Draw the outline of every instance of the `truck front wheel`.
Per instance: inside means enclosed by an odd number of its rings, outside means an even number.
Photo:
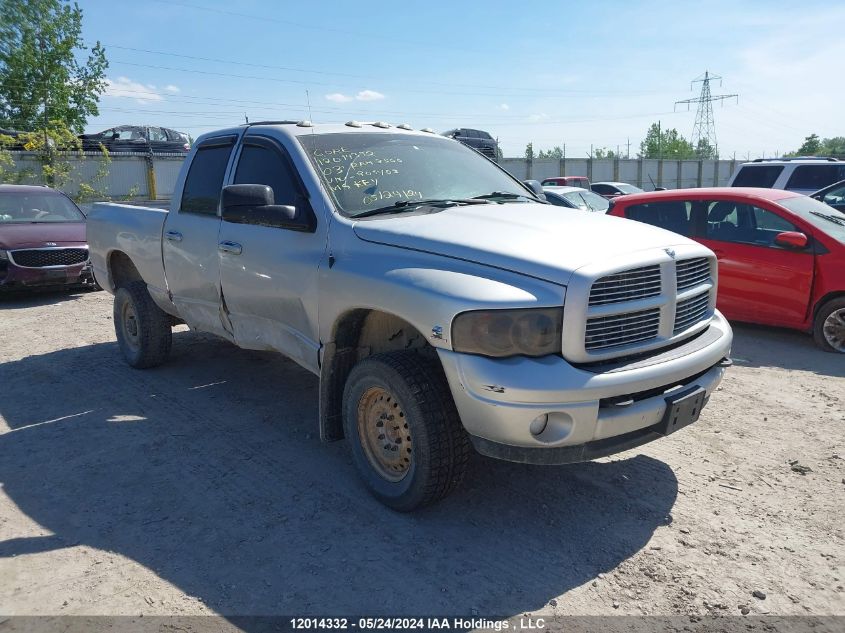
[[[362,360],[352,370],[344,388],[343,419],[345,436],[349,439],[356,467],[373,495],[386,505],[396,510],[406,512],[434,502],[448,495],[462,480],[466,469],[470,448],[469,440],[462,426],[441,367],[436,359],[430,360],[417,353],[401,351],[375,355]]]
[[[145,283],[141,281],[133,281],[119,288],[115,294],[113,316],[115,330],[118,344],[128,364],[135,368],[148,368],[160,365],[167,359],[171,348],[172,340],[171,318],[155,304],[148,291]]]

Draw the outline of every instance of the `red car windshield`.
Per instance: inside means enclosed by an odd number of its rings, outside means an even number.
[[[44,192],[0,192],[0,225],[14,223],[80,222],[85,220],[84,216],[72,201],[62,195],[45,190]]]
[[[845,214],[824,203],[807,196],[798,196],[777,200],[778,204],[788,209],[813,226],[839,242],[845,244]]]

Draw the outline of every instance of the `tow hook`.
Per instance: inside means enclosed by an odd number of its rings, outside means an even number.
[[[732,359],[729,357],[724,357],[724,358],[720,360],[717,364],[720,368],[721,367],[725,368],[730,367],[734,364]]]

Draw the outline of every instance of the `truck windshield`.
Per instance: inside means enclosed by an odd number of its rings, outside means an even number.
[[[312,160],[324,184],[331,194],[338,209],[346,215],[352,217],[406,201],[408,205],[396,205],[397,210],[415,208],[414,201],[467,200],[484,196],[492,201],[534,200],[533,196],[518,181],[473,150],[456,141],[436,136],[382,133],[330,133],[299,136],[299,140]]]
[[[84,221],[84,217],[74,203],[63,195],[55,193],[37,191],[33,192],[0,192],[0,224],[16,223],[77,222]]]

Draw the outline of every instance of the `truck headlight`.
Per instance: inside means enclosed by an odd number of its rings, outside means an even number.
[[[521,355],[537,357],[560,352],[561,345],[563,314],[563,308],[530,308],[525,309],[472,311],[459,314],[452,322],[452,343],[455,351],[498,357]]]

